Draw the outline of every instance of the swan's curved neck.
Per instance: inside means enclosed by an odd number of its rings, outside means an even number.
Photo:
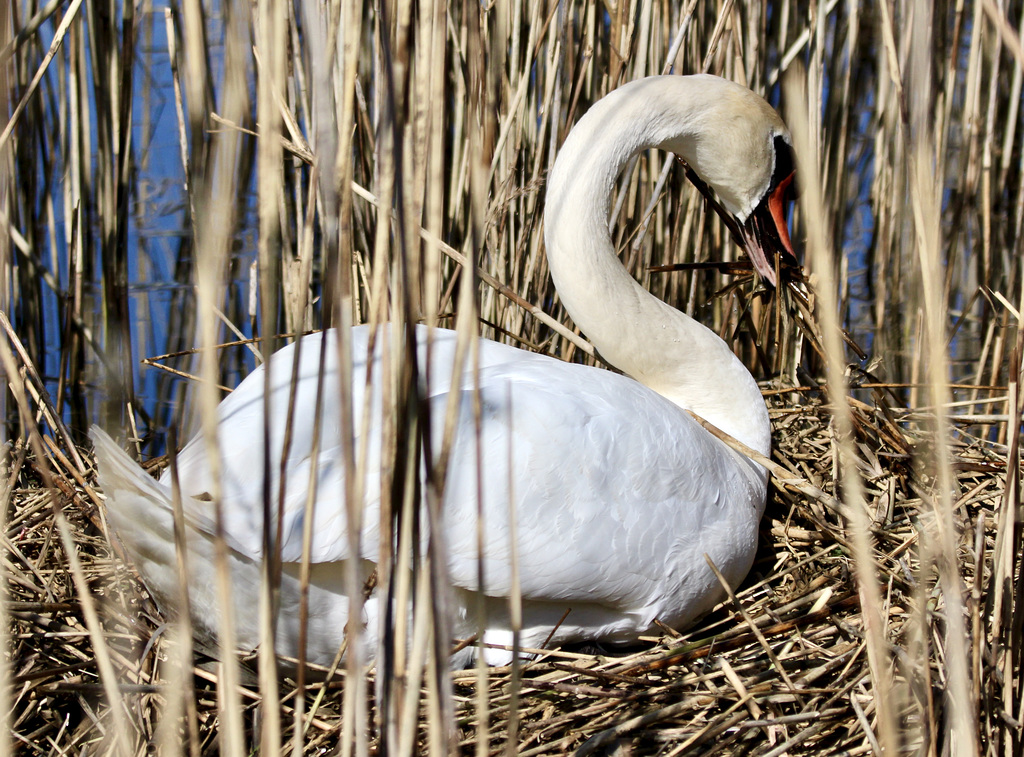
[[[674,98],[664,98],[664,88],[644,91],[647,80],[620,88],[594,105],[571,131],[550,174],[545,213],[545,237],[550,270],[561,300],[570,316],[608,362],[642,383],[762,453],[768,454],[770,433],[765,403],[750,373],[716,334],[647,292],[629,275],[616,255],[607,224],[615,178],[632,155],[645,148],[658,147],[672,150],[696,167],[702,138],[715,139],[713,119],[706,118],[712,93],[683,77],[672,77]]]

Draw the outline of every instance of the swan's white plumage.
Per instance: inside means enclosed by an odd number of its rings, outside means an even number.
[[[768,419],[755,382],[718,337],[641,289],[615,260],[605,221],[612,180],[629,155],[642,147],[668,144],[700,152],[683,155],[699,173],[715,153],[704,141],[708,127],[678,138],[679,119],[708,120],[707,107],[721,108],[722,92],[739,102],[737,116],[753,119],[755,153],[784,128],[772,110],[748,91],[713,77],[664,77],[627,85],[595,106],[569,137],[552,174],[546,219],[552,274],[569,312],[607,358],[635,378],[568,363],[481,339],[477,372],[453,373],[455,333],[416,327],[420,365],[432,366],[423,388],[431,400],[436,449],[448,401],[459,403],[459,429],[444,494],[444,519],[454,597],[453,630],[459,637],[477,633],[477,512],[484,511],[487,640],[507,638],[511,549],[508,493],[514,491],[521,590],[524,603],[523,646],[541,645],[558,624],[553,643],[583,639],[628,641],[649,630],[655,621],[679,627],[706,611],[723,595],[703,556],[708,555],[734,586],[749,571],[765,496],[766,472],[707,433],[684,410],[689,407],[763,453],[768,450]],[[284,567],[277,650],[294,655],[297,641],[298,563],[301,557],[304,509],[311,466],[318,472],[308,659],[328,663],[341,643],[347,611],[341,568],[348,555],[340,448],[336,334],[303,338],[283,515],[281,551]],[[249,649],[258,643],[254,618],[262,552],[263,375],[261,369],[246,379],[219,407],[223,513],[239,619],[239,646]],[[95,430],[96,454],[111,521],[159,602],[172,605],[178,592],[168,476],[154,482],[101,432]],[[213,577],[212,505],[203,494],[212,491],[205,440],[196,437],[179,454],[178,464],[190,534],[191,597],[198,638],[212,646],[219,617]],[[356,409],[369,400],[372,420],[381,418],[381,354],[390,337],[390,327],[378,330],[375,355],[368,361],[369,329],[354,328],[344,341],[353,354]],[[367,451],[361,565],[368,576],[377,560],[380,489],[380,422],[371,422]],[[269,364],[272,392],[270,461],[281,460],[294,344],[275,354]],[[327,348],[321,454],[310,459],[321,346]],[[757,168],[729,190],[741,212],[766,191]],[[374,596],[366,602],[367,641],[375,644],[377,605]],[[473,413],[473,389],[479,390],[482,412],[478,446]],[[597,175],[581,182],[579,170],[592,163]],[[367,363],[372,366],[371,396],[365,396]],[[476,449],[482,450],[484,475],[477,477]]]

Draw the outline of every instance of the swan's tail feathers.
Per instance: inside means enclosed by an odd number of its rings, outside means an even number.
[[[154,479],[123,451],[113,439],[95,424],[90,430],[90,437],[93,441],[99,479],[102,489],[108,500],[108,509],[121,521],[120,515],[127,513],[137,516],[142,516],[157,508],[173,513],[170,491]]]
[[[153,478],[134,461],[102,430],[94,425],[90,431],[94,447],[100,485],[106,497],[107,518],[161,612],[172,617],[179,617],[181,586],[174,530],[174,512],[171,489]],[[217,649],[216,635],[221,615],[217,598],[213,537],[201,527],[197,528],[193,518],[186,517],[188,585],[193,635],[199,647],[210,654]],[[252,561],[230,549],[229,561],[233,589],[246,597],[236,596],[236,610],[254,596],[254,584],[258,588],[259,572]],[[186,512],[199,503],[186,502]],[[247,648],[246,640],[238,639],[240,646]]]
[[[106,499],[107,520],[163,613],[175,609],[179,599],[178,560],[175,546],[173,508],[170,489],[154,479],[123,451],[113,439],[97,426],[93,426],[89,432],[93,442],[99,482]]]

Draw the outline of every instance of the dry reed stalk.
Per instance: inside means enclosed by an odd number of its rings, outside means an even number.
[[[284,3],[277,0],[264,0],[256,5],[254,53],[260,61],[256,102],[259,135],[257,156],[259,235],[258,268],[260,273],[259,282],[260,333],[268,337],[262,342],[264,363],[276,349],[278,341],[270,336],[278,331],[278,313],[281,296],[282,235],[280,211],[283,205],[283,149],[278,135],[282,128],[280,99],[284,90],[287,19]],[[280,550],[283,514],[275,519],[273,501],[284,502],[287,476],[282,472],[279,492],[271,492],[271,472],[278,464],[283,470],[284,462],[270,459],[271,436],[270,419],[281,410],[271,405],[272,390],[270,372],[265,372],[263,411],[267,420],[264,427],[263,548],[264,557],[259,602],[259,626],[262,642],[259,652],[259,683],[267,706],[261,709],[261,744],[276,745],[281,743],[281,716],[277,704],[279,699],[277,661],[275,654],[276,622],[279,607],[276,599],[281,581]],[[290,433],[286,435],[284,459],[288,457]],[[294,416],[290,407],[287,420]],[[257,54],[263,50],[262,60]]]
[[[828,392],[833,401],[835,444],[842,484],[843,515],[849,521],[858,589],[860,593],[873,685],[878,697],[877,704],[878,727],[882,749],[891,754],[899,749],[898,731],[893,716],[897,710],[895,693],[890,677],[885,635],[886,620],[882,613],[881,593],[876,578],[877,570],[870,540],[870,527],[860,475],[857,465],[852,412],[845,399],[850,394],[844,373],[846,358],[838,318],[838,298],[839,282],[834,269],[833,248],[825,230],[828,226],[826,209],[820,202],[823,190],[818,171],[821,159],[816,143],[810,136],[814,131],[815,120],[807,116],[809,112],[818,113],[812,88],[817,79],[809,76],[807,83],[797,80],[788,89],[788,122],[793,133],[794,145],[801,163],[801,180],[807,188],[803,198],[808,230],[807,247],[809,269],[817,278],[814,287],[819,305],[818,314],[826,360]],[[800,106],[809,100],[815,109],[811,112]]]
[[[215,504],[215,564],[217,579],[217,594],[224,609],[218,634],[221,650],[220,675],[224,683],[218,689],[219,715],[223,722],[223,752],[236,757],[245,753],[240,700],[236,692],[239,684],[239,668],[234,654],[236,633],[223,519],[220,482],[221,470],[216,428],[217,378],[216,346],[218,339],[214,309],[219,304],[235,215],[236,166],[240,157],[240,134],[227,129],[212,136],[208,153],[193,156],[192,166],[196,200],[198,339],[202,351],[197,372],[202,378],[198,391],[199,424],[206,440],[212,499]],[[222,100],[220,111],[228,121],[240,124],[249,108],[245,79],[246,58],[244,18],[239,7],[224,7],[226,33]],[[204,69],[205,51],[188,43],[185,51],[189,105],[193,106],[192,96],[205,88]],[[200,29],[204,25],[198,9],[190,3],[185,6],[185,29]],[[201,114],[192,108],[193,141],[203,124]]]
[[[940,199],[935,190],[935,142],[931,128],[930,75],[933,20],[930,5],[919,1],[912,7],[913,17],[909,84],[916,95],[903,102],[904,114],[909,109],[910,118],[904,125],[909,142],[907,148],[916,245],[921,274],[921,304],[926,324],[923,341],[927,354],[928,395],[934,409],[932,456],[923,460],[929,475],[934,477],[936,490],[931,497],[938,533],[936,563],[943,595],[946,625],[943,652],[947,669],[948,701],[949,713],[945,725],[953,754],[978,754],[975,694],[970,689],[969,668],[963,600],[964,586],[959,570],[957,551],[959,538],[952,503],[953,479],[950,462],[949,429],[945,409],[949,401],[945,303],[943,261],[939,238]],[[889,73],[895,81],[903,75],[896,69]]]

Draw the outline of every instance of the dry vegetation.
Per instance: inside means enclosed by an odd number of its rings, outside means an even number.
[[[1019,2],[700,2],[319,3],[314,1],[148,5],[53,0],[18,4],[0,11],[0,161],[0,367],[5,385],[2,633],[0,711],[9,721],[4,749],[30,754],[273,752],[607,754],[1019,754],[1024,742],[1024,613],[1019,448],[1024,170]],[[253,660],[182,666],[179,627],[162,619],[108,541],[84,433],[91,421],[124,430],[146,450],[162,451],[167,429],[200,424],[249,359],[244,347],[214,350],[229,340],[389,319],[456,325],[569,360],[595,360],[558,305],[544,262],[540,222],[546,173],[569,126],[590,103],[621,82],[670,70],[681,74],[707,70],[745,83],[778,104],[794,131],[804,192],[793,221],[808,277],[794,271],[778,294],[763,290],[738,262],[725,230],[667,155],[644,155],[624,176],[613,215],[622,260],[646,287],[725,335],[763,383],[774,425],[773,482],[755,569],[735,597],[681,636],[670,631],[643,650],[553,650],[515,668],[449,673],[437,655],[381,686],[351,660],[325,676],[280,680]],[[159,304],[154,290],[130,290],[153,247],[154,188],[145,182],[155,99],[143,80],[160,75],[177,128],[165,145],[186,181],[181,233],[166,264],[178,284]],[[151,360],[147,378],[133,359],[197,347],[202,351]],[[392,421],[404,418],[415,397],[397,391]],[[167,330],[155,347],[146,311]],[[150,55],[165,43],[171,58]]]

